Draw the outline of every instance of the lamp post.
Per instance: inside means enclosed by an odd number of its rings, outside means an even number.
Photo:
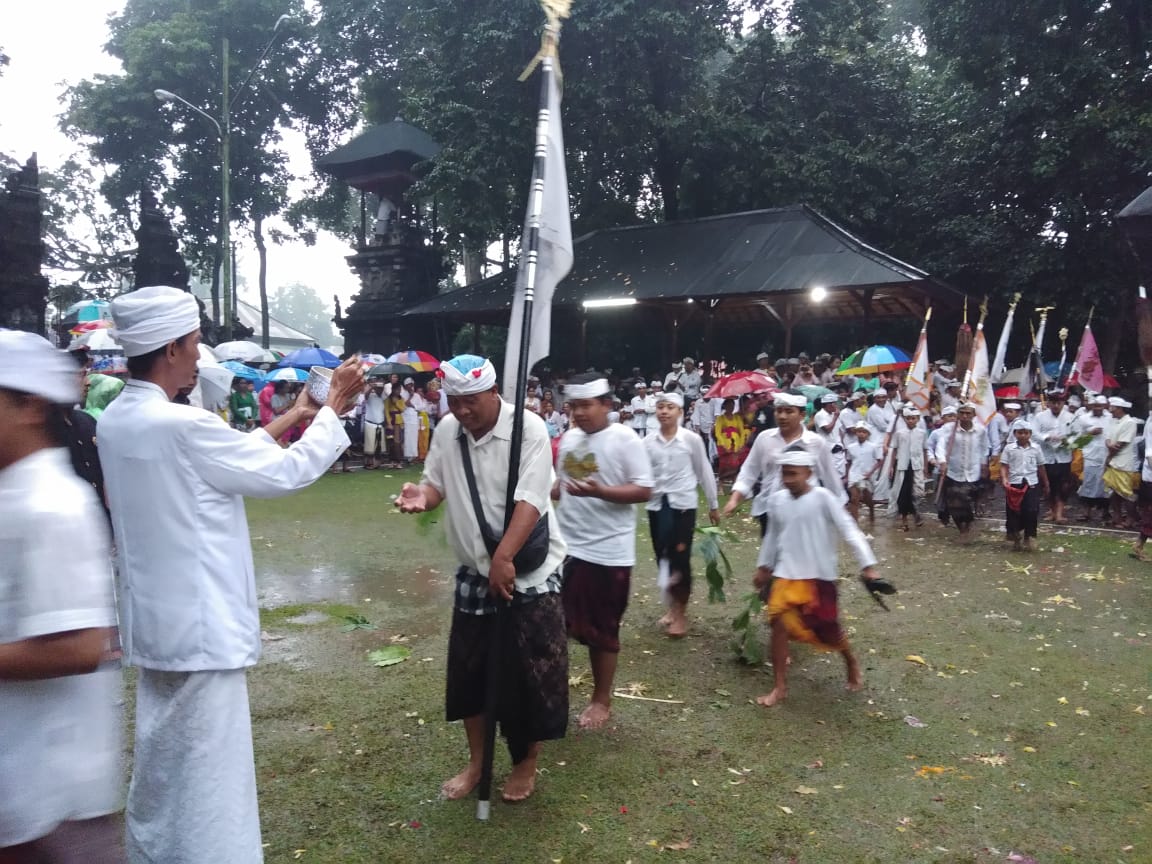
[[[262,65],[273,47],[281,26],[291,18],[287,15],[281,15],[277,20],[268,41],[248,75],[230,99],[229,69],[230,59],[228,35],[221,38],[221,114],[218,120],[177,94],[163,89],[154,89],[154,95],[159,101],[179,103],[209,121],[216,131],[220,144],[221,183],[220,202],[220,221],[218,234],[219,252],[221,265],[222,341],[232,340],[234,303],[232,298],[233,264],[231,256],[230,221],[230,114],[237,101]]]

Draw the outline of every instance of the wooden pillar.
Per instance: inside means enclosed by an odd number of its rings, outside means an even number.
[[[577,372],[582,373],[587,367],[587,330],[588,318],[586,313],[582,310],[580,314],[580,331],[578,355]]]

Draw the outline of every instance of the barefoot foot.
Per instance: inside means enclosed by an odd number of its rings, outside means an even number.
[[[592,730],[601,728],[611,717],[611,711],[609,707],[598,702],[591,702],[581,713],[578,720],[579,729]]]
[[[669,626],[673,620],[672,614],[670,611],[659,619],[658,624],[665,627]]]
[[[526,760],[524,763],[514,767],[507,779],[502,790],[502,798],[505,802],[514,803],[526,800],[533,794],[536,782],[535,760]],[[530,761],[530,767],[524,767]]]
[[[776,688],[767,694],[756,698],[756,703],[763,707],[771,707],[783,701],[787,695],[786,689],[780,688]]]
[[[479,782],[481,771],[480,766],[469,765],[466,769],[454,777],[444,782],[441,788],[441,795],[448,800],[458,800],[469,795]]]

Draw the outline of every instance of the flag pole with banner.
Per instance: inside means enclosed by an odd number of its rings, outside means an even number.
[[[561,19],[569,17],[569,0],[540,0],[547,18],[540,50],[520,80],[526,79],[538,64],[542,75],[532,174],[506,352],[504,374],[504,397],[514,405],[506,499],[505,530],[514,513],[523,441],[526,394],[525,382],[532,365],[550,352],[551,305],[556,286],[569,273],[574,259],[557,77],[557,62]],[[476,816],[478,820],[487,821],[489,817],[497,720],[500,702],[501,654],[508,615],[497,605],[487,660],[484,743]]]
[[[971,368],[971,389],[967,400],[975,406],[977,419],[986,427],[996,412],[996,401],[991,379],[987,342],[984,329],[984,315],[982,314],[974,339]]]
[[[999,338],[995,356],[990,367],[992,383],[998,383],[1001,379],[1005,372],[1005,359],[1016,307],[1022,295],[1016,292],[1011,301],[1003,329]]]
[[[1090,311],[1074,361],[1065,386],[1066,392],[1074,382],[1088,391],[1099,393],[1104,390],[1104,371],[1100,361],[1099,350],[1090,327],[1090,323],[1094,313],[1094,305]]]
[[[907,401],[911,402],[923,413],[928,413],[930,406],[930,400],[932,385],[928,372],[927,326],[931,318],[932,309],[928,306],[920,333],[912,364],[909,368],[905,381],[905,397]]]

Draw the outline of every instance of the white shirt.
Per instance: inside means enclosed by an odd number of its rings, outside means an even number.
[[[898,417],[894,408],[889,404],[882,406],[874,404],[868,408],[865,419],[873,429],[873,438],[880,436],[876,441],[883,446],[886,439],[893,431],[894,423]]]
[[[1049,407],[1037,412],[1031,421],[1034,427],[1033,438],[1038,439],[1045,464],[1069,464],[1072,459],[1072,452],[1064,447],[1063,443],[1071,431],[1072,415],[1066,410],[1062,409],[1059,415],[1054,415]]]
[[[364,418],[365,422],[377,425],[383,425],[385,421],[384,408],[384,396],[373,391],[368,392],[364,399]]]
[[[971,429],[965,430],[960,423],[952,424],[948,434],[939,436],[937,441],[934,455],[937,463],[947,463],[947,477],[958,482],[976,482],[981,479],[983,466],[988,462],[988,441],[986,429],[974,420]]]
[[[987,432],[989,451],[992,456],[999,456],[1008,442],[1010,435],[1009,422],[1003,414],[996,412],[990,419],[987,426]]]
[[[680,374],[678,378],[679,387],[686,399],[697,399],[700,395],[702,378],[699,370],[695,368],[692,372],[685,371]]]
[[[44,837],[64,821],[89,819],[115,812],[121,804],[121,673],[116,667],[103,667],[92,673],[32,681],[0,680],[0,849]],[[10,643],[66,631],[116,626],[106,519],[91,488],[74,474],[66,449],[40,450],[0,472],[0,643]]]
[[[1143,482],[1152,482],[1152,417],[1145,424],[1143,432],[1143,438],[1145,450],[1145,458],[1141,466],[1141,478]]]
[[[837,497],[826,489],[815,486],[797,498],[785,488],[775,492],[768,501],[768,529],[764,538],[757,564],[771,569],[775,578],[799,580],[816,579],[835,582],[838,578],[838,541],[841,537],[852,549],[861,569],[875,565],[877,560],[859,528],[846,511]]]
[[[845,449],[850,463],[847,477],[849,484],[863,480],[871,471],[871,477],[875,478],[878,472],[873,471],[882,458],[881,447],[869,439],[863,442],[853,441],[846,445]]]
[[[465,473],[458,438],[461,428],[455,417],[449,413],[439,423],[428,452],[421,482],[432,486],[443,496],[446,513],[445,531],[452,549],[461,564],[480,574],[489,574],[491,560],[477,524]],[[550,498],[554,479],[551,444],[544,421],[535,413],[525,410],[523,448],[514,500],[530,503],[541,515],[548,514],[550,540],[548,556],[539,569],[516,576],[516,590],[521,591],[541,585],[559,568],[567,549]],[[469,432],[464,433],[488,527],[496,537],[503,534],[514,409],[512,404],[503,402],[495,427],[479,440],[474,440]],[[635,440],[634,433],[620,429]]]
[[[892,464],[895,470],[923,470],[925,462],[926,435],[922,425],[910,429],[905,423],[901,423],[893,435],[891,445],[893,456]],[[940,440],[945,440],[942,435]]]
[[[949,437],[951,433],[951,428],[955,423],[955,421],[951,421],[933,429],[928,433],[926,441],[926,448],[928,451],[930,461],[936,465],[936,451],[940,441]]]
[[[1112,417],[1104,412],[1098,417],[1088,413],[1076,417],[1072,425],[1073,430],[1077,435],[1092,434],[1094,439],[1082,448],[1082,457],[1085,464],[1098,467],[1104,465],[1108,453],[1106,445],[1107,438],[1114,421]],[[1098,428],[1099,432],[1092,432]]]
[[[799,443],[816,458],[814,480],[843,496],[843,487],[833,461],[829,446],[818,434],[804,429],[799,437],[790,442],[785,442],[778,428],[763,431],[757,436],[732,488],[747,499],[757,481],[761,483],[761,490],[753,502],[750,514],[757,516],[767,512],[768,498],[780,488],[780,472],[776,461],[780,453],[788,447]]]
[[[678,510],[694,509],[698,506],[697,486],[702,486],[709,509],[718,509],[717,484],[702,439],[698,434],[679,426],[672,438],[667,440],[660,431],[649,434],[643,441],[651,465],[654,482],[652,495],[646,507],[649,511],[659,511],[662,506],[662,497],[667,495],[670,508]]]
[[[700,398],[693,403],[691,426],[704,437],[711,436],[717,411],[716,399]]]
[[[1032,443],[1026,448],[1020,447],[1017,442],[1013,441],[1006,446],[1002,454],[1001,470],[1007,470],[1010,484],[1015,485],[1025,482],[1031,487],[1035,487],[1038,483],[1038,466],[1043,463],[1043,455],[1041,449]]]
[[[837,415],[834,431],[842,445],[846,446],[856,440],[855,434],[851,429],[865,418],[853,407],[844,407]],[[877,433],[873,429],[873,437]],[[882,440],[879,445],[882,446]]]
[[[633,484],[652,489],[654,484],[651,467],[642,440],[631,430],[618,425],[610,425],[590,436],[575,426],[565,433],[560,442],[557,465],[561,486],[559,521],[572,556],[588,562],[608,566],[629,567],[635,564],[636,532],[636,513],[632,505],[615,503],[592,497],[573,497],[563,488],[566,481],[593,478],[606,487]],[[581,462],[590,473],[583,477],[572,477],[566,463],[573,461]]]
[[[813,423],[813,430],[823,438],[831,446],[834,444],[844,444],[840,441],[836,430],[836,426],[835,422],[839,413],[822,408],[814,414]]]
[[[303,488],[322,476],[350,443],[342,423],[331,408],[322,408],[300,440],[284,450],[261,429],[250,433],[235,431],[214,414],[170,402],[160,386],[132,379],[98,421],[98,443],[116,540],[120,576],[121,632],[126,662],[161,671],[232,670],[254,665],[260,655],[260,626],[250,541],[243,497],[277,498]]]
[[[1132,472],[1139,470],[1135,445],[1137,437],[1137,420],[1128,413],[1119,418],[1115,418],[1108,435],[1108,444],[1123,444],[1122,448],[1113,456],[1110,465],[1119,471]]]
[[[651,412],[654,416],[655,406],[655,402],[654,398],[646,395],[642,397],[638,395],[632,398],[629,405],[629,410],[631,414],[631,425],[633,429],[643,432],[647,430],[649,415]]]

